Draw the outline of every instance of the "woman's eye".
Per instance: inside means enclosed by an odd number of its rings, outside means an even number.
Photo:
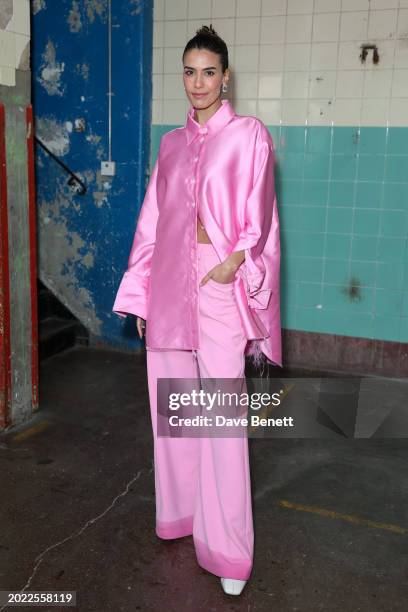
[[[207,74],[211,76],[215,74],[213,71],[208,71]]]

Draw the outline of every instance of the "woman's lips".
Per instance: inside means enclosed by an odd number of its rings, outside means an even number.
[[[192,95],[197,98],[201,98],[206,96],[208,94],[197,94],[193,93]]]

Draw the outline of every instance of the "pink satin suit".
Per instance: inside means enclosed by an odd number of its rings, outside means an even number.
[[[254,538],[247,437],[224,437],[170,438],[157,435],[157,378],[243,378],[245,374],[245,355],[263,356],[282,367],[279,286],[280,260],[279,222],[274,186],[274,152],[272,139],[265,125],[255,117],[237,115],[228,100],[223,100],[222,105],[202,127],[194,118],[194,108],[190,106],[185,126],[164,133],[139,216],[128,262],[112,310],[122,317],[132,313],[146,319],[147,372],[154,445],[156,508],[156,535],[167,540],[192,534],[199,565],[215,575],[245,580],[250,576],[253,563]],[[200,287],[202,277],[231,253],[245,250],[245,259],[231,283],[221,283],[211,280]],[[213,244],[197,243],[197,211]]]

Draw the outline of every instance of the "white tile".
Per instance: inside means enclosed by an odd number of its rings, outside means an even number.
[[[212,16],[218,18],[235,17],[235,0],[214,0],[212,8]]]
[[[336,12],[340,12],[341,8],[341,0],[315,0],[314,7],[314,13]]]
[[[333,108],[334,104],[332,99],[318,99],[314,100],[309,100],[308,105],[308,112],[307,117],[308,125],[331,125],[332,120],[333,116]]]
[[[402,8],[408,8],[408,0],[399,0],[399,7]]]
[[[164,21],[155,21],[153,24],[153,47],[163,47],[164,45]]]
[[[386,41],[381,41],[381,44],[378,46],[379,50],[380,60],[379,64],[375,65],[372,60],[372,52],[369,52],[368,57],[364,66],[366,70],[377,70],[379,66],[382,69],[388,68],[392,68],[394,64],[394,51],[396,43],[396,39]]]
[[[308,42],[311,40],[312,26],[312,15],[288,15],[286,22],[286,42],[291,43]]]
[[[236,13],[238,17],[253,16],[261,16],[261,0],[252,0],[249,3],[248,0],[237,0]]]
[[[160,20],[164,20],[165,11],[164,8],[164,4],[165,0],[154,0],[153,7],[153,17],[154,21]]]
[[[154,99],[152,101],[152,124],[159,125],[163,124],[162,123],[162,109],[163,101]]]
[[[235,73],[234,88],[234,94],[236,97],[236,99],[252,99],[257,96],[258,86],[258,73],[245,73],[241,72],[239,73]]]
[[[338,69],[360,69],[362,66],[360,58],[361,50],[359,41],[353,42],[340,42],[339,46]]]
[[[260,38],[261,44],[272,44],[284,43],[285,39],[285,28],[286,16],[277,16],[275,17],[264,17],[261,19],[260,34]]]
[[[339,13],[322,13],[320,14],[314,15],[313,22],[313,42],[329,42],[338,40],[340,15]]]
[[[0,85],[7,86],[15,86],[16,82],[15,71],[14,67],[0,66]]]
[[[282,15],[286,15],[287,9],[287,0],[262,0],[261,7],[261,15],[264,16]]]
[[[246,18],[236,18],[236,30],[235,43],[236,45],[243,44],[259,44],[260,36],[260,17],[248,17]]]
[[[22,57],[28,50],[28,55],[30,55],[30,36],[22,34],[16,33],[15,36],[16,56],[15,63],[15,67],[19,69]],[[27,66],[21,66],[22,69],[28,70],[30,66],[29,60]]]
[[[408,68],[408,46],[405,39],[399,39],[396,41],[395,60],[395,68]]]
[[[238,115],[249,116],[257,116],[257,99],[249,99],[247,100],[236,100],[233,105],[235,111]]]
[[[183,100],[165,100],[163,104],[162,115],[162,124],[182,125],[185,123],[186,117],[185,109],[186,105]]]
[[[333,104],[334,104],[333,115],[333,119],[334,125],[354,126],[360,124],[361,108],[361,99],[336,99]]]
[[[280,44],[280,45],[260,45],[259,71],[265,71],[278,70],[283,71],[284,61],[284,52],[285,46]]]
[[[385,126],[387,122],[388,116],[388,111],[389,99],[364,99],[362,102],[361,121],[361,125],[368,126]]]
[[[184,99],[186,95],[184,88],[182,75],[178,74],[173,74],[169,73],[163,75],[163,100],[171,99],[175,100]]]
[[[390,125],[395,126],[408,127],[407,99],[394,99],[390,100],[389,114],[388,119]]]
[[[392,91],[392,98],[399,98],[408,97],[408,70],[396,69],[393,76]],[[408,111],[408,100],[407,102],[407,113]]]
[[[285,70],[308,70],[309,68],[311,49],[311,43],[300,43],[298,44],[290,44],[286,45],[285,56]]]
[[[308,97],[308,93],[309,81],[308,73],[302,72],[287,72],[284,74],[283,89],[283,98],[295,98],[299,99]]]
[[[340,41],[350,41],[354,40],[363,41],[367,40],[368,22],[368,11],[360,11],[358,12],[346,12],[341,14],[340,37]]]
[[[25,36],[30,36],[30,5],[29,0],[13,0],[13,14],[12,18],[7,25],[6,30],[12,32],[27,35]]]
[[[258,94],[260,99],[280,98],[282,95],[282,90],[283,74],[279,72],[274,73],[259,73],[259,92]]]
[[[370,0],[370,9],[372,10],[383,9],[387,9],[398,8],[399,4],[399,0]]]
[[[224,40],[228,47],[235,44],[235,18],[213,18],[212,23],[215,30],[219,35]]]
[[[16,55],[16,34],[13,32],[4,30],[0,30],[0,64],[5,67],[9,67],[15,69]],[[8,74],[7,72],[4,74]]]
[[[313,0],[288,0],[287,7],[287,14],[313,14]]]
[[[163,75],[161,74],[153,74],[152,77],[152,99],[163,99]]]
[[[164,58],[164,73],[176,73],[183,74],[183,67],[182,56],[184,48],[180,47],[171,47],[165,49]]]
[[[279,125],[281,118],[281,104],[282,104],[280,100],[259,100],[258,105],[258,116],[265,124],[270,125]]]
[[[363,94],[364,78],[365,73],[363,69],[359,70],[337,70],[336,97],[338,98],[361,98]]]
[[[235,52],[235,60],[234,62],[235,70],[247,72],[252,71],[258,71],[259,55],[259,45],[237,45]]]
[[[342,0],[342,11],[353,11],[368,10],[370,5],[370,0]]]
[[[152,66],[152,70],[153,74],[159,73],[163,73],[163,48],[155,47],[154,49],[153,47]]]
[[[181,46],[180,45],[180,41],[186,40],[186,21],[164,21],[164,45],[160,46],[170,47],[172,46],[177,47]]]
[[[336,73],[333,69],[332,71],[312,71],[309,75],[310,82],[309,87],[309,98],[326,99],[330,99],[335,96],[336,82]]]
[[[401,9],[399,12],[397,28],[397,37],[400,38],[404,39],[406,41],[408,30],[408,9]]]
[[[378,70],[374,71],[366,71],[365,75],[364,92],[364,98],[389,98],[391,94],[392,78],[392,70]]]
[[[164,6],[165,10],[165,21],[172,20],[176,20],[187,19],[187,0],[170,0],[172,2],[166,1]]]
[[[300,100],[285,100],[282,104],[282,123],[286,125],[305,125],[307,117],[307,99],[302,99]]]
[[[188,7],[188,19],[197,19],[199,18],[204,19],[210,19],[211,15],[211,10],[212,6],[211,4],[211,0],[189,0]]]
[[[311,60],[311,69],[317,70],[328,69],[335,69],[337,65],[337,43],[315,43],[312,45]]]
[[[395,37],[397,25],[397,10],[392,10],[370,11],[369,18],[368,37],[372,39],[390,39]]]

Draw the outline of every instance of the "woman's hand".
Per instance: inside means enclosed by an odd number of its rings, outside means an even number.
[[[200,282],[200,286],[204,285],[209,279],[211,279],[219,283],[225,284],[232,283],[235,279],[235,273],[237,268],[224,261],[208,271],[206,275],[202,278]]]
[[[139,336],[141,339],[143,336],[145,331],[145,327],[146,323],[144,319],[138,316],[137,315],[136,321],[136,325]]]

